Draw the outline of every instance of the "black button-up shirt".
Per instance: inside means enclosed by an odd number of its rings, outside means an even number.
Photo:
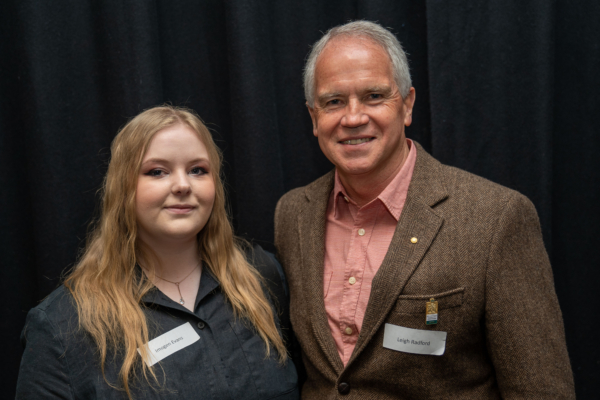
[[[234,318],[232,309],[220,289],[220,284],[208,270],[204,268],[193,313],[155,288],[144,297],[151,340],[189,322],[201,339],[163,359],[153,367],[163,385],[152,389],[143,379],[134,380],[133,399],[265,399],[291,400],[299,399],[296,370],[291,360],[284,365],[278,363],[276,351],[272,348],[271,357],[265,358],[265,344],[248,321]],[[110,387],[102,377],[96,348],[90,336],[78,329],[77,313],[73,298],[65,287],[61,286],[29,313],[21,338],[25,346],[17,387],[17,399],[61,398],[66,399],[118,399],[127,398],[124,392]],[[119,356],[107,355],[105,373],[110,383],[118,383],[118,374],[121,364]]]

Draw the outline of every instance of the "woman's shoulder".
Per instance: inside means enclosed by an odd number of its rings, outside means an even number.
[[[288,291],[287,284],[283,269],[281,265],[276,258],[274,254],[264,250],[259,244],[254,244],[252,247],[246,250],[247,258],[251,265],[252,264],[262,277],[272,295],[279,297],[281,296],[288,297]]]
[[[66,323],[70,326],[78,324],[77,317],[77,311],[74,299],[69,290],[63,284],[50,294],[38,305],[29,311],[27,319],[27,326],[38,323],[50,323],[56,328],[63,327]]]
[[[27,316],[26,322],[21,334],[21,343],[24,349],[22,357],[17,387],[17,399],[44,398],[57,398],[72,399],[80,397],[75,395],[75,380],[80,387],[88,384],[98,375],[94,372],[95,364],[95,351],[90,341],[79,329],[77,310],[74,299],[67,288],[62,285],[49,295],[38,305],[30,310]]]
[[[290,328],[289,313],[289,294],[286,280],[283,269],[274,254],[266,251],[260,246],[256,244],[252,246],[251,256],[249,260],[261,275],[266,286],[267,298],[270,299],[277,312],[277,314],[284,336],[284,341],[287,341],[287,332]]]

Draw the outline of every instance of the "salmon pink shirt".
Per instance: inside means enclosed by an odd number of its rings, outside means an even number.
[[[334,188],[328,203],[325,236],[324,285],[324,301],[330,329],[342,362],[346,365],[355,347],[361,328],[370,295],[372,281],[384,258],[390,244],[403,208],[412,176],[416,159],[416,148],[411,141],[407,139],[410,149],[408,157],[401,169],[385,189],[373,200],[360,208],[347,194],[336,171]]]

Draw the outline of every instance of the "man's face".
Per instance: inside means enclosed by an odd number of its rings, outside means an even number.
[[[335,165],[342,180],[350,180],[354,177],[373,178],[379,181],[388,180],[400,169],[408,151],[403,127],[411,124],[411,115],[415,97],[414,88],[410,89],[409,95],[403,100],[394,80],[391,63],[385,50],[370,40],[359,38],[346,38],[342,37],[331,40],[320,55],[317,61],[315,76],[315,101],[314,108],[308,107],[313,123],[313,131],[324,154]]]

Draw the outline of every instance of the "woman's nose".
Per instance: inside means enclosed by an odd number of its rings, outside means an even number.
[[[173,174],[174,178],[172,189],[172,193],[179,195],[184,195],[190,192],[191,188],[189,180],[189,176],[184,172],[178,172],[180,173]]]

